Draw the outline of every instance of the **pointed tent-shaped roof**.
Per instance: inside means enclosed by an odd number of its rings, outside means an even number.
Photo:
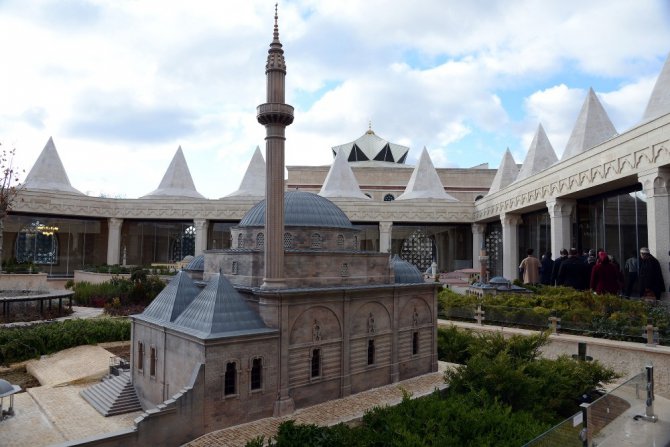
[[[336,156],[340,151],[345,151],[349,162],[374,160],[392,162],[400,164],[404,164],[409,148],[401,145],[389,142],[379,137],[370,129],[363,135],[354,141],[345,144],[332,147],[333,154]]]
[[[424,199],[438,199],[452,201],[457,201],[457,199],[446,193],[428,153],[427,149],[424,147],[418,162],[412,174],[404,192],[395,200]]]
[[[592,88],[591,87],[583,104],[565,149],[560,160],[565,160],[598,145],[603,142],[608,140],[617,135],[617,132],[608,115]]]
[[[196,189],[183,153],[181,146],[179,146],[171,162],[166,171],[158,188],[150,193],[141,198],[182,197],[195,198],[204,198]]]
[[[517,177],[517,181],[531,176],[549,167],[558,161],[556,154],[543,128],[542,124],[539,124],[537,130],[528,150],[527,154]]]
[[[162,322],[173,322],[193,301],[200,291],[187,273],[179,271],[171,280],[167,286],[162,290],[140,316],[141,317]]]
[[[512,155],[511,151],[507,148],[494,178],[488,193],[489,194],[499,191],[515,181],[519,173],[519,169]]]
[[[657,118],[665,114],[670,113],[670,55],[668,55],[660,74],[659,74],[643,116],[643,121],[646,121]]]
[[[261,198],[265,196],[266,180],[266,165],[259,147],[257,146],[252,157],[238,190],[226,196],[227,197],[243,196],[244,197],[254,197]]]
[[[237,291],[223,274],[219,273],[214,275],[208,284],[174,322],[174,328],[196,335],[201,338],[213,338],[224,336],[247,334],[272,331],[264,323],[259,314],[250,306],[242,295]]]
[[[353,198],[370,200],[368,196],[361,192],[359,185],[347,160],[345,151],[339,151],[330,169],[319,193],[319,196],[331,198]]]
[[[71,186],[69,179],[55,146],[52,137],[50,137],[44,148],[27,176],[24,183],[26,189],[33,190],[41,190],[56,191],[83,195],[81,192]]]

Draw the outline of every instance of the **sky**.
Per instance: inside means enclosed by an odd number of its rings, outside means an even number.
[[[670,0],[412,0],[340,0],[336,1],[296,0],[279,3],[279,30],[287,64],[287,102],[295,107],[295,122],[286,129],[286,165],[328,165],[333,161],[330,147],[356,140],[371,126],[378,137],[410,147],[407,164],[415,164],[424,146],[436,167],[470,167],[484,163],[497,168],[507,147],[521,164],[540,122],[560,159],[589,87],[593,87],[619,133],[640,123],[651,91],[670,49]],[[156,190],[178,147],[182,147],[198,192],[214,200],[236,191],[256,146],[264,152],[265,129],[256,120],[256,106],[265,102],[265,64],[274,23],[274,0],[173,1],[169,0],[0,0],[0,142],[5,149],[16,149],[15,165],[28,172],[51,136],[74,188],[92,196],[135,198]]]

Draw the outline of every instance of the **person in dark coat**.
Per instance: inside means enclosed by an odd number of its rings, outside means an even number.
[[[584,290],[589,288],[590,284],[591,273],[593,268],[598,260],[596,250],[590,249],[587,257],[585,262],[587,267],[584,274],[584,278],[583,288]]]
[[[606,251],[602,251],[598,253],[599,262],[594,265],[591,271],[590,288],[599,295],[604,294],[618,294],[620,287],[620,283],[619,279],[620,275],[620,270],[610,261]]]
[[[577,290],[584,290],[585,286],[585,277],[588,267],[579,256],[577,250],[571,247],[568,258],[561,263],[557,279],[557,285],[571,287]]]
[[[555,261],[554,259],[554,264],[552,270],[550,281],[550,285],[557,285],[557,279],[560,266],[563,261],[567,259],[568,255],[568,251],[564,248],[560,250],[560,255]]]
[[[652,255],[647,247],[642,247],[640,250],[640,256],[638,270],[638,279],[640,294],[641,297],[648,296],[651,292],[655,297],[656,299],[660,299],[661,293],[665,288],[663,277],[659,261]]]
[[[544,285],[550,285],[551,277],[553,269],[554,263],[551,252],[546,252],[542,257],[540,271],[540,283]]]

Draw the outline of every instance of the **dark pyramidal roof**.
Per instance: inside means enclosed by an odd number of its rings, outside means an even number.
[[[161,322],[173,322],[193,301],[200,290],[186,273],[179,271],[169,283],[156,297],[141,315],[148,319],[152,319]]]
[[[285,227],[312,227],[345,228],[349,229],[353,228],[352,224],[342,210],[329,200],[316,194],[302,191],[287,191],[284,196],[285,216]],[[266,202],[263,200],[250,209],[240,222],[238,227],[263,227],[264,225]]]
[[[256,311],[249,305],[245,299],[232,285],[224,275],[219,273],[215,275],[193,301],[175,321],[172,327],[179,330],[193,334],[201,338],[216,338],[220,336],[239,335],[270,331]]]

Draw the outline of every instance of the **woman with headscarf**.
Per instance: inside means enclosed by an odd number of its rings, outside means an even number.
[[[618,294],[620,288],[619,281],[619,269],[612,263],[610,261],[606,252],[601,250],[598,254],[598,262],[593,267],[591,271],[590,287],[596,294]]]

